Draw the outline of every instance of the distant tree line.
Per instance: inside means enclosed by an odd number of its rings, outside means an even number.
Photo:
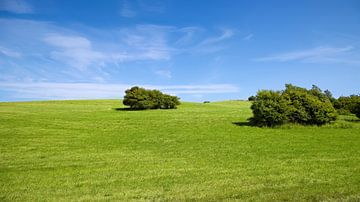
[[[334,107],[338,110],[339,114],[348,114],[352,113],[356,115],[359,119],[360,117],[360,95],[352,95],[348,96],[342,96],[337,99],[333,99],[333,103]]]
[[[123,104],[130,107],[130,109],[138,110],[149,109],[173,109],[177,107],[180,103],[179,99],[178,97],[165,94],[158,90],[150,90],[146,89],[136,86],[135,86],[130,89],[125,90],[125,95],[123,100]]]

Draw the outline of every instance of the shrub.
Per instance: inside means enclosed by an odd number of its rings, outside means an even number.
[[[360,103],[359,103],[353,108],[352,113],[354,113],[359,119],[360,117]]]
[[[263,90],[258,92],[251,107],[254,116],[250,120],[251,123],[258,126],[271,126],[280,125],[287,122],[287,105],[286,100],[282,97],[281,92],[277,92],[268,90]]]
[[[334,107],[340,112],[347,113],[347,114],[352,113],[356,114],[358,106],[360,105],[360,95],[351,95],[349,96],[342,96],[337,99],[334,103]]]
[[[254,96],[250,96],[248,99],[248,101],[254,101],[256,97]]]
[[[280,125],[288,122],[306,125],[322,125],[330,122],[336,120],[337,114],[328,96],[325,94],[316,86],[309,90],[288,84],[287,83],[285,91],[279,92],[264,90],[258,92],[252,105],[251,108],[253,112],[253,117],[249,120],[254,124],[260,126],[271,126]]]
[[[288,117],[290,122],[302,124],[307,125],[322,125],[330,122],[336,120],[337,114],[330,100],[317,86],[313,86],[312,89],[308,90],[304,88],[297,87],[287,83],[285,91],[282,94],[288,102]]]
[[[176,108],[176,106],[180,104],[179,98],[175,96],[171,96],[166,94],[164,94],[158,90],[149,90],[135,86],[130,89],[125,90],[125,95],[123,100],[123,104],[129,106],[130,106],[131,109],[135,109],[139,110],[144,109],[171,109]]]

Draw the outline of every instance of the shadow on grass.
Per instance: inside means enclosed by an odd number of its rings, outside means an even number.
[[[112,108],[116,111],[140,111],[142,110],[133,109],[125,107],[126,108]]]
[[[360,119],[351,119],[347,120],[344,121],[346,121],[356,123],[360,123]]]
[[[155,110],[174,110],[177,108],[173,109],[168,108],[160,109],[133,109],[126,107],[122,108],[113,108],[113,110],[118,111],[140,111]]]
[[[244,122],[232,122],[232,124],[239,126],[247,126],[254,127],[256,126],[247,121],[242,121]]]

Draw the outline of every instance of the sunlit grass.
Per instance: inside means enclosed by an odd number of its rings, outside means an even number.
[[[11,103],[0,103],[0,201],[82,200],[222,200],[229,199],[269,201],[278,200],[360,200],[360,122],[355,116],[343,116],[335,123],[321,127],[313,126],[309,127],[290,125],[274,128],[260,128],[248,126],[247,120],[251,115],[250,102],[230,101],[204,104],[200,103],[184,103],[175,110],[162,110],[128,111],[117,109],[124,107],[119,100],[94,100],[92,101],[62,101]]]

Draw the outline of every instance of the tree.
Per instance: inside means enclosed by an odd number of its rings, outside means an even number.
[[[308,90],[304,88],[297,87],[289,84],[287,84],[284,92],[283,93],[284,98],[289,101],[288,106],[289,111],[288,113],[290,122],[308,125],[322,125],[330,122],[336,120],[337,115],[336,111],[333,106],[328,97],[323,93],[319,87],[313,85],[312,89]]]
[[[176,106],[180,104],[179,98],[175,96],[164,94],[158,90],[149,90],[135,86],[130,89],[125,90],[125,95],[123,100],[123,104],[129,106],[130,106],[131,109],[135,109],[139,110],[144,109],[171,109],[176,108]]]
[[[250,96],[248,99],[248,101],[255,101],[256,97],[254,96]]]
[[[353,108],[352,114],[353,112],[359,119],[360,117],[360,103],[356,103],[358,104]]]
[[[330,122],[336,120],[337,114],[327,95],[322,92],[320,88],[314,86],[309,90],[289,84],[286,84],[286,89],[283,91],[275,91],[263,90],[258,92],[252,104],[251,108],[253,112],[253,117],[249,120],[254,124],[260,126],[271,126],[280,125],[286,123],[297,123],[305,125],[322,125]]]
[[[253,103],[252,104],[251,108],[253,112],[253,117],[249,119],[253,125],[262,126],[268,126],[272,127],[273,126],[280,125],[288,121],[287,113],[288,113],[286,100],[282,98],[281,92],[268,90],[260,90],[257,94]]]
[[[344,113],[355,113],[356,111],[357,106],[360,104],[360,95],[351,95],[349,96],[342,96],[337,99],[334,103],[334,107],[339,111],[343,112]]]

